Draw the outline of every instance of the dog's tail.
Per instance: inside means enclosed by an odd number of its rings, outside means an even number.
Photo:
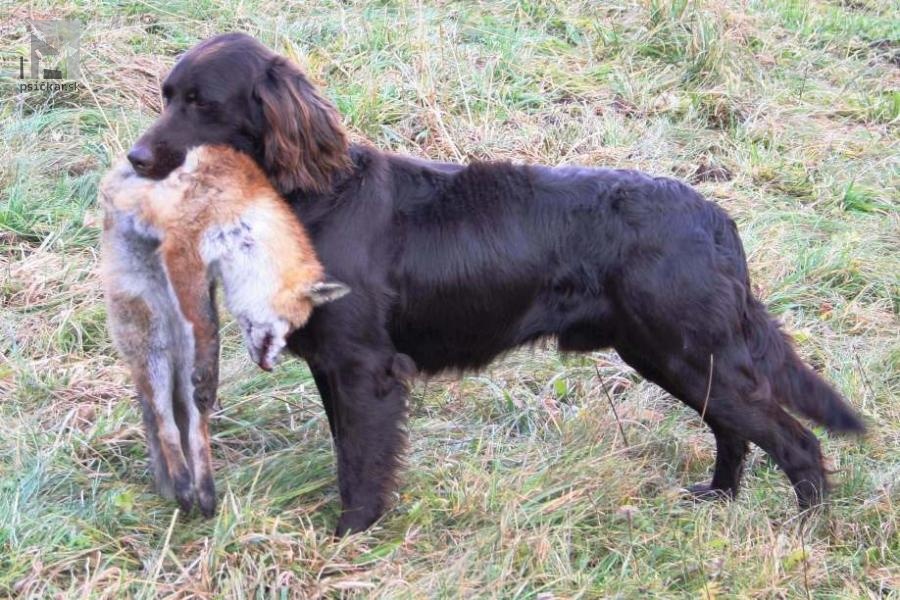
[[[770,381],[775,398],[784,405],[835,432],[844,433],[864,433],[865,427],[861,419],[843,398],[820,376],[797,355],[790,339],[760,301],[753,297],[748,287],[747,307],[744,319],[744,334],[750,347],[755,364]]]
[[[746,296],[743,309],[742,328],[755,365],[769,381],[776,400],[790,409],[838,433],[864,433],[865,426],[861,418],[835,390],[797,355],[791,339],[782,329],[763,304],[753,295],[744,250],[734,222],[721,212],[722,217],[718,225],[716,240],[734,269],[734,274],[743,284]]]

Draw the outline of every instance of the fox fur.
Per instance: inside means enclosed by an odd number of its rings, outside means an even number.
[[[141,402],[154,477],[161,494],[175,498],[186,512],[196,501],[204,515],[214,514],[215,506],[208,427],[209,413],[215,402],[218,379],[218,322],[214,299],[215,281],[222,280],[227,308],[237,319],[252,359],[264,370],[272,370],[290,332],[306,323],[316,305],[339,298],[349,290],[342,284],[325,280],[325,274],[304,229],[252,159],[226,146],[201,146],[190,150],[183,165],[160,181],[139,177],[126,161],[111,169],[100,186],[104,217],[101,260],[111,336],[129,366]]]

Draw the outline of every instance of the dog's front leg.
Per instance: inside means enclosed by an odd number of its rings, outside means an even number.
[[[329,428],[333,437],[335,436],[335,421],[332,394],[330,387],[329,378],[325,372],[316,368],[311,365],[310,368],[312,374],[329,423]]]
[[[342,503],[342,512],[336,530],[337,536],[364,530],[374,523],[385,511],[396,488],[398,474],[406,447],[406,418],[408,390],[405,371],[397,369],[398,355],[389,350],[367,351],[362,353],[357,349],[354,357],[335,365],[314,365],[313,369],[329,413],[337,456],[339,486]]]

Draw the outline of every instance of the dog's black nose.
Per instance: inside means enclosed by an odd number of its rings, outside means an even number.
[[[143,144],[135,144],[126,156],[136,171],[142,174],[150,170],[153,160],[153,154],[151,149],[147,146]]]

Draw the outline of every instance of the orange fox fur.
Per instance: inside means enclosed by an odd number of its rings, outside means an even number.
[[[156,482],[163,495],[176,497],[184,510],[189,510],[195,499],[204,514],[211,515],[215,508],[207,418],[215,399],[218,374],[218,323],[214,302],[214,279],[223,281],[226,305],[238,320],[251,356],[263,369],[272,369],[290,331],[306,323],[315,305],[336,299],[348,291],[342,284],[324,281],[324,271],[302,226],[253,160],[229,148],[212,146],[192,149],[183,165],[161,181],[139,178],[125,161],[110,171],[100,186],[105,215],[102,242],[102,266],[112,338],[129,364],[144,414],[144,421]]]

